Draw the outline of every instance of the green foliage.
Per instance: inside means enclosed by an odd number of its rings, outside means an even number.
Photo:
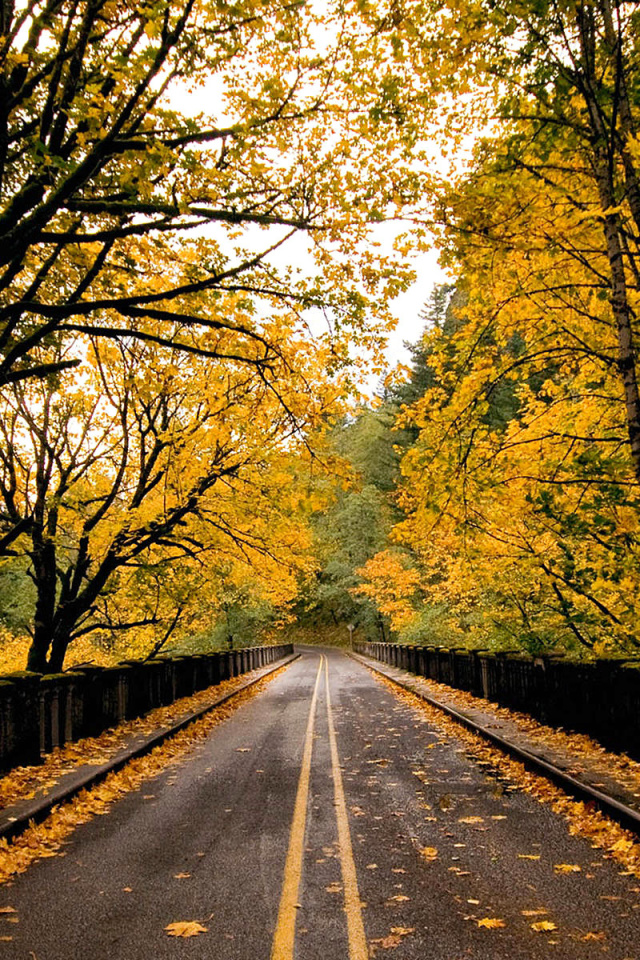
[[[391,441],[393,421],[393,413],[384,405],[376,409],[361,407],[354,416],[342,420],[333,429],[329,437],[330,450],[352,471],[348,482],[337,478],[329,482],[326,492],[328,504],[311,517],[318,567],[314,576],[305,582],[300,600],[294,611],[303,628],[311,624],[336,628],[350,622],[366,635],[380,638],[384,629],[375,606],[353,594],[360,581],[357,571],[371,555],[383,547],[395,518],[390,496],[397,468],[397,458]]]
[[[257,599],[248,589],[243,594],[239,591],[234,601],[225,602],[223,608],[212,614],[212,623],[210,628],[185,635],[178,641],[169,644],[163,649],[168,653],[179,655],[210,652],[215,650],[234,649],[259,644],[264,633],[278,625],[282,617],[282,611],[264,599]]]
[[[0,565],[0,626],[15,634],[22,634],[26,632],[31,620],[35,596],[35,592],[33,583],[27,572],[28,564],[25,558],[9,558]]]

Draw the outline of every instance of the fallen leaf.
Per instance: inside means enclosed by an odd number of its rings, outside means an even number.
[[[196,936],[202,933],[208,932],[208,928],[204,927],[198,921],[183,921],[179,922],[174,922],[169,924],[164,928],[169,936],[185,938]]]
[[[374,956],[378,949],[391,949],[400,945],[402,941],[403,937],[407,936],[413,932],[415,928],[392,927],[390,934],[385,937],[370,941],[371,952],[371,956]]]
[[[531,924],[531,929],[538,932],[557,930],[557,925],[551,921],[545,920],[541,920]]]
[[[187,872],[182,872],[174,875],[174,879],[183,879],[190,878],[191,874]]]
[[[12,914],[17,912],[16,909],[11,906],[0,907],[0,914]]]
[[[393,896],[389,898],[390,901],[401,902],[408,901],[410,898],[407,896],[402,894],[398,894]]]
[[[517,855],[519,859],[536,860],[540,860],[541,855],[527,854],[519,854]]]
[[[555,871],[559,873],[565,873],[580,872],[582,868],[578,865],[570,864],[555,864],[554,867]]]
[[[533,910],[525,910],[521,911],[522,915],[526,917],[530,917],[542,915],[546,914],[548,911],[544,908],[541,908]]]
[[[626,838],[621,838],[612,845],[611,850],[618,852],[625,853],[632,849],[634,845],[634,841]]]
[[[505,921],[501,919],[497,918],[484,918],[477,921],[478,926],[490,929],[494,929],[501,928],[505,927]]]
[[[479,816],[471,816],[467,817],[461,818],[457,821],[460,823],[467,824],[473,824],[480,823],[484,822],[484,818]]]
[[[438,852],[437,848],[433,847],[423,847],[420,852],[422,856],[428,861],[432,861],[438,858]]]
[[[581,939],[584,941],[602,941],[605,939],[606,935],[604,931],[590,931],[584,935]]]

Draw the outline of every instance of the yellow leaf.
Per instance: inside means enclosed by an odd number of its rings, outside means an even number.
[[[185,938],[193,937],[205,932],[208,932],[208,928],[204,927],[198,921],[183,921],[179,922],[174,922],[169,924],[164,928],[169,936]]]
[[[437,848],[431,847],[423,847],[421,850],[421,854],[426,860],[431,861],[437,859],[438,855],[438,851]]]
[[[554,867],[555,871],[559,873],[565,873],[580,872],[582,868],[578,865],[568,864],[555,864]]]
[[[611,848],[614,851],[624,853],[631,849],[634,845],[632,840],[624,839],[620,839],[614,843]]]
[[[534,860],[538,860],[540,859],[540,855],[527,854],[518,854],[518,858],[521,859]]]
[[[505,921],[501,919],[497,918],[484,918],[477,921],[478,926],[490,929],[494,929],[501,928],[505,927]]]
[[[604,940],[606,935],[604,931],[590,931],[584,935],[581,939],[584,941],[600,941]]]
[[[538,921],[531,924],[531,929],[539,932],[544,931],[549,931],[557,929],[557,925],[551,921],[544,920]]]
[[[187,872],[182,872],[175,875],[174,876],[175,879],[183,879],[190,878],[191,874]]]

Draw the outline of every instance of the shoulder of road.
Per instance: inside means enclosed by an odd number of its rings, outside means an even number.
[[[222,692],[217,686],[204,691],[202,695],[184,699],[190,704],[182,711],[170,710],[170,719],[149,731],[134,730],[121,736],[117,751],[101,763],[89,762],[78,765],[55,779],[55,783],[48,783],[36,790],[35,796],[20,799],[0,809],[0,839],[9,840],[21,833],[30,823],[41,821],[56,807],[84,790],[94,786],[135,758],[143,756],[210,711],[215,709],[277,670],[297,659],[300,654],[294,654],[252,672],[232,685],[232,690],[226,682]],[[181,707],[179,702],[174,707]]]
[[[515,712],[467,693],[357,654],[352,653],[354,659],[443,711],[469,729],[473,730],[540,773],[547,776],[568,792],[587,802],[594,802],[624,825],[636,831],[640,830],[640,763],[623,754],[609,752],[602,745],[585,735],[544,725],[528,715]]]

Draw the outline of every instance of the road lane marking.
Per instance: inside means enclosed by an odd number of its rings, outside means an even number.
[[[362,916],[361,903],[358,889],[356,868],[354,860],[345,798],[330,697],[329,683],[328,661],[325,657],[325,681],[327,714],[333,779],[335,808],[338,832],[338,840],[344,892],[344,909],[346,914],[349,950],[349,960],[368,960],[369,954]]]
[[[325,659],[322,654],[319,664],[309,714],[304,743],[303,756],[294,809],[277,922],[271,949],[271,960],[293,960],[294,953],[296,916],[304,852],[304,843],[312,754],[314,728],[318,691],[322,674],[323,663]]]

